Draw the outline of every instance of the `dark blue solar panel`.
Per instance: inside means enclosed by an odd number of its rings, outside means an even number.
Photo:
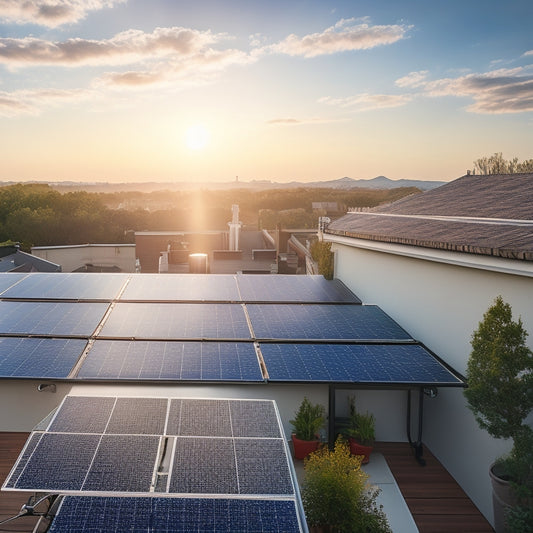
[[[47,302],[26,302],[0,301],[0,332],[5,333],[22,335],[27,334],[41,335],[88,336],[92,334],[103,317],[108,307],[106,303],[81,303],[63,302],[59,303]]]
[[[2,293],[8,289],[29,274],[25,273],[12,273],[2,272],[0,275],[0,296],[4,296]]]
[[[211,438],[177,437],[169,491],[173,493],[220,494],[237,494],[239,491],[235,461],[234,442],[232,438]]]
[[[263,381],[262,375],[253,343],[184,342],[144,341],[113,341],[97,340],[93,345],[78,373],[77,377],[84,379],[172,380],[197,381]]]
[[[164,339],[250,339],[250,334],[245,315],[240,304],[220,304],[128,303],[118,303],[112,311],[101,332],[101,336],[121,338]]]
[[[296,533],[301,531],[295,500],[245,500],[220,498],[212,499],[184,498],[77,497],[65,497],[57,514],[49,530],[50,533],[77,533],[81,531],[107,533],[122,533],[126,531],[134,533],[145,533],[149,531],[160,533],[182,533],[186,531],[194,531],[200,533],[260,532],[267,533]]]
[[[20,490],[45,491],[80,490],[100,439],[100,435],[88,434],[62,434],[48,433],[43,435],[39,443],[24,466],[17,479],[13,481],[13,488]]]
[[[103,274],[87,273],[31,273],[18,284],[5,292],[2,297],[7,298],[30,299],[62,299],[80,300],[84,299],[97,300],[112,300],[118,296],[129,275],[110,273]]]
[[[220,275],[166,274],[162,277],[158,274],[138,274],[132,276],[120,300],[146,301],[156,302],[161,301],[179,301],[183,302],[192,301],[199,302],[203,301],[232,302],[240,301],[236,280],[233,275]]]
[[[362,303],[340,280],[327,280],[322,276],[318,275],[308,276],[280,275],[238,275],[237,280],[242,300],[246,302],[298,302]]]
[[[106,433],[125,434],[142,434],[161,435],[164,433],[167,414],[168,400],[165,398],[117,398],[117,400],[110,419],[105,431]]]
[[[232,432],[234,437],[263,437],[282,438],[280,429],[280,425],[275,408],[274,403],[268,400],[263,401],[259,400],[241,400],[237,401],[229,401],[232,427]]]
[[[156,464],[159,442],[159,437],[153,436],[113,435],[103,435],[98,450],[82,487],[86,491],[149,492]]]
[[[239,493],[244,494],[276,494],[289,495],[294,494],[294,488],[292,484],[283,439],[235,439],[235,448],[239,486]]]
[[[270,381],[313,381],[358,383],[413,384],[457,385],[462,382],[443,366],[440,362],[421,346],[415,344],[367,345],[319,344],[264,344],[261,347]]]
[[[326,340],[360,340],[364,339],[373,340],[407,340],[411,339],[410,335],[378,307],[369,305],[352,305],[288,304],[284,305],[272,304],[268,305],[246,304],[255,337],[259,339]]]
[[[205,399],[171,399],[166,435],[232,437],[231,416],[229,400]]]
[[[57,412],[50,426],[49,431],[55,432],[72,433],[103,433],[108,423],[116,401],[115,397],[96,397],[74,396],[66,396],[60,408]]]
[[[53,339],[49,338],[43,339],[36,338],[0,337],[0,377],[6,378],[50,378],[55,379],[66,378],[84,350],[87,341],[79,339]]]

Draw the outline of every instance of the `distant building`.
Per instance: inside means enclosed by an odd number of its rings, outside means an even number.
[[[39,258],[21,251],[17,245],[8,245],[6,246],[0,246],[0,272],[61,272],[61,266],[48,260]]]
[[[61,265],[62,272],[126,272],[131,273],[136,272],[136,252],[134,244],[83,244],[81,245],[51,246],[46,246],[32,247],[32,255]]]
[[[529,335],[529,346],[533,347],[533,173],[525,174],[481,176],[467,175],[430,191],[364,212],[349,213],[328,225],[324,232],[324,240],[331,242],[335,257],[335,275],[366,302],[377,304],[394,319],[399,321],[417,338],[460,372],[464,373],[471,348],[470,340],[484,313],[498,295],[511,305],[515,319],[520,316]],[[510,449],[510,442],[492,438],[479,428],[459,389],[440,390],[438,397],[426,402],[424,413],[424,441],[455,478],[488,519],[492,521],[491,491],[488,475],[489,464]]]

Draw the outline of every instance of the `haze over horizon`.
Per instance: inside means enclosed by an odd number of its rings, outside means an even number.
[[[199,0],[193,3],[137,0],[0,0],[0,122],[2,126],[2,159],[0,181],[215,182],[266,180],[279,182],[332,180],[341,178],[368,179],[383,175],[391,179],[452,180],[466,173],[477,158],[502,151],[504,158],[530,159],[533,142],[533,43],[530,26],[533,10],[530,0],[428,3],[422,0],[272,2]]]

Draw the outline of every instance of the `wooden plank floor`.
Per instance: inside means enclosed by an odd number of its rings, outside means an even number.
[[[425,446],[423,456],[426,461],[426,466],[420,466],[415,460],[412,449],[408,443],[386,443],[380,442],[375,444],[375,450],[383,454],[409,508],[420,533],[489,533],[493,532],[492,527],[464,492],[454,479]]]
[[[416,523],[420,533],[477,533],[492,533],[493,529],[452,477],[428,450],[424,447],[424,457],[427,465],[422,467],[415,460],[410,447],[407,443],[381,443],[376,443],[375,449],[384,455]],[[28,437],[28,433],[10,433],[2,432],[0,436],[0,484],[4,482]],[[8,492],[2,491],[0,495],[0,521],[17,514],[28,497],[27,493]],[[35,517],[26,517],[0,526],[1,531],[31,532],[37,521]]]

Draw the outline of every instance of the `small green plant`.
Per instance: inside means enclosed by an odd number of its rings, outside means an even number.
[[[341,437],[337,439],[333,452],[325,447],[309,455],[304,464],[305,472],[302,488],[302,498],[307,522],[310,527],[322,527],[324,531],[339,533],[390,533],[391,531],[382,507],[377,504],[378,489],[368,486],[368,476],[361,468],[361,457],[351,455],[347,442]]]
[[[332,280],[334,275],[334,257],[331,251],[331,242],[317,241],[312,242],[310,250],[313,259],[317,264],[319,274],[323,275],[325,279]]]
[[[375,420],[374,415],[367,412],[363,414],[357,411],[354,397],[350,396],[348,400],[349,402],[349,422],[343,431],[346,436],[354,438],[361,444],[365,446],[371,446],[375,441]]]
[[[310,441],[316,439],[316,435],[325,423],[325,407],[319,404],[312,404],[305,396],[298,410],[295,415],[294,419],[290,421],[294,428],[296,437],[301,440]]]

